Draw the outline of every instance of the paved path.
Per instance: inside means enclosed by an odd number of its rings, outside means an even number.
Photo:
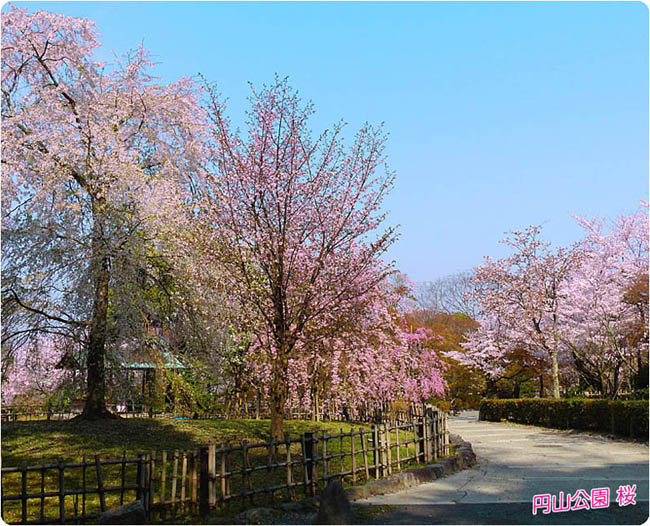
[[[471,443],[477,456],[477,465],[473,468],[416,488],[395,494],[374,497],[358,503],[406,506],[439,507],[439,511],[446,507],[460,511],[462,507],[472,510],[489,510],[491,503],[496,523],[511,523],[503,513],[520,508],[533,523],[531,512],[533,495],[543,493],[557,494],[561,491],[574,493],[579,489],[589,490],[599,487],[609,487],[612,495],[612,510],[580,512],[583,519],[605,517],[600,523],[608,523],[608,513],[612,523],[625,523],[625,516],[635,517],[632,523],[639,523],[638,517],[648,516],[648,447],[642,444],[590,436],[585,434],[504,423],[478,422],[476,412],[466,412],[450,420],[449,427],[452,433],[458,434]],[[620,508],[615,501],[617,487],[624,484],[637,484],[637,502],[642,501],[635,507]],[[572,521],[578,512],[551,514],[559,522]],[[495,521],[484,516],[480,522],[491,523]]]

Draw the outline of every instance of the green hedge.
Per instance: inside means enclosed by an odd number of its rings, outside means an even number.
[[[644,388],[642,389],[635,390],[630,393],[621,396],[620,399],[625,400],[649,400],[649,388]]]
[[[603,432],[648,439],[649,422],[648,415],[648,401],[616,401],[597,399],[490,399],[481,401],[478,420],[497,421],[505,420],[518,423],[563,429],[574,429]]]

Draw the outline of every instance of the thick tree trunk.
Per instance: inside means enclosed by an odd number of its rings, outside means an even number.
[[[559,370],[558,361],[557,351],[551,353],[552,363],[552,372],[553,394],[553,398],[560,398],[559,374]]]
[[[312,403],[312,420],[316,422],[320,422],[320,415],[319,398],[318,391],[317,387],[312,387],[311,391]]]
[[[285,393],[286,389],[283,382],[276,380],[271,390],[270,404],[271,420],[271,437],[280,441],[284,439],[284,412],[286,397]]]
[[[552,371],[553,393],[553,397],[557,399],[560,398],[559,366],[558,365],[558,349],[559,339],[557,331],[558,317],[555,312],[553,315],[553,349],[551,354],[552,362]]]
[[[93,311],[88,343],[87,368],[87,395],[84,408],[80,417],[86,419],[97,419],[115,417],[108,410],[106,406],[105,348],[108,305],[108,295],[110,274],[108,257],[102,257],[98,264]]]
[[[270,391],[271,434],[271,437],[280,441],[284,439],[284,413],[288,392],[287,372],[288,362],[285,354],[281,350],[276,356],[273,366],[272,383]]]
[[[576,369],[582,379],[589,387],[602,394],[604,387],[602,379],[599,372],[593,372],[589,367],[580,357],[575,351],[572,351],[572,355]]]
[[[92,316],[88,341],[87,370],[87,395],[84,409],[80,417],[84,419],[97,419],[117,417],[108,411],[105,400],[106,390],[105,363],[105,346],[107,334],[107,321],[109,298],[110,260],[104,245],[104,219],[107,205],[103,199],[94,199],[93,204],[93,229],[91,251],[92,258],[91,262],[95,285]]]
[[[648,364],[644,362],[642,353],[641,346],[638,346],[637,355],[637,371],[634,377],[634,389],[642,389],[648,387],[648,381],[649,377],[648,370]]]
[[[621,363],[619,362],[616,366],[614,370],[614,375],[612,389],[610,394],[607,398],[615,399],[618,397],[618,393],[620,386],[620,375]]]
[[[493,379],[488,377],[487,379],[486,377],[486,392],[485,397],[487,398],[491,398],[496,396],[496,380]]]
[[[542,374],[540,374],[539,379],[539,396],[540,398],[544,398],[544,379]]]

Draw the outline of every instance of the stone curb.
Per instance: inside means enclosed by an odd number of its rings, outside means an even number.
[[[366,498],[376,495],[382,495],[401,491],[444,477],[453,473],[470,467],[476,463],[476,456],[470,443],[463,440],[460,436],[451,434],[450,441],[457,447],[455,455],[424,467],[412,469],[392,475],[386,479],[373,481],[361,486],[356,486],[345,490],[348,499],[352,501]]]

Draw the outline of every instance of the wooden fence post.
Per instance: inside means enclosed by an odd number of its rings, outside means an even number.
[[[440,455],[439,427],[439,413],[436,409],[432,414],[432,419],[430,424],[432,437],[432,450],[431,457],[432,461],[437,460]]]
[[[359,430],[361,439],[362,450],[364,462],[365,480],[368,481],[370,477],[366,447],[366,441],[364,429],[360,428]]]
[[[432,459],[434,462],[438,459],[440,455],[440,451],[439,416],[439,411],[434,411],[434,417],[431,423],[432,429],[433,444],[432,453]]]
[[[386,464],[388,475],[393,475],[393,454],[390,449],[391,448],[390,441],[390,424],[384,424],[384,429],[386,432]]]
[[[424,417],[420,417],[417,421],[417,434],[418,438],[417,459],[418,462],[425,460],[425,450],[424,421]]]
[[[64,463],[59,463],[58,468],[58,479],[59,507],[59,522],[65,523],[65,497],[64,474]],[[25,514],[24,517],[24,522],[27,522],[26,511],[26,502],[25,495],[23,495],[23,510]],[[23,478],[23,482],[27,479]],[[104,507],[101,511],[105,511]],[[99,484],[99,478],[98,480],[98,486]],[[98,474],[99,477],[99,471]]]
[[[27,514],[27,501],[26,497],[27,493],[27,471],[23,468],[21,471],[21,521],[24,525],[28,521]],[[60,485],[59,492],[63,494],[62,482],[62,478],[59,474],[59,483]]]
[[[341,484],[343,484],[345,471],[344,461],[345,461],[346,454],[342,447],[341,447],[339,455],[339,470],[340,480]]]
[[[302,440],[304,468],[305,486],[305,492],[310,496],[314,496],[315,489],[313,482],[313,474],[314,446],[313,433],[308,432],[303,434]]]
[[[182,461],[181,474],[181,493],[180,502],[182,506],[185,506],[186,490],[187,466],[187,452],[183,451]]]
[[[150,461],[148,477],[148,509],[151,510],[153,506],[155,497],[155,489],[156,473],[155,469],[156,463],[156,459],[157,451],[154,450],[152,455],[150,457]]]
[[[210,510],[216,506],[216,444],[208,445],[208,481],[207,485],[208,489],[208,503]]]
[[[287,496],[288,500],[291,500],[293,493],[293,475],[292,468],[291,445],[291,440],[290,433],[286,433],[284,434],[286,449],[286,467],[287,489]]]
[[[343,483],[343,474],[345,470],[344,467],[345,458],[344,451],[344,433],[343,428],[340,428],[339,441],[339,451],[341,455],[339,458],[339,469],[341,476],[341,483]]]
[[[444,456],[449,455],[449,433],[447,427],[447,414],[443,415],[443,422],[444,444]]]
[[[87,468],[86,462],[86,458],[85,454],[82,458],[82,488],[83,492],[82,499],[82,516],[85,517],[86,511],[86,466]],[[42,494],[44,491],[44,482],[42,479]],[[43,515],[42,509],[40,514]]]
[[[137,458],[137,462],[136,469],[137,467],[136,476],[136,500],[140,500],[142,498],[141,487],[140,483],[142,474],[142,469],[141,454],[138,454]],[[95,455],[95,462],[97,471],[98,481],[99,486],[99,474],[100,470],[99,467],[100,466],[97,455]]]
[[[372,434],[373,466],[372,471],[375,479],[379,479],[380,476],[379,471],[379,437],[378,428],[375,424],[372,427]]]
[[[144,504],[145,504],[147,520],[150,516],[153,503],[153,482],[155,463],[153,458],[151,454],[147,454],[146,457],[145,486],[145,490],[146,498]]]
[[[161,471],[160,494],[160,501],[161,505],[166,503],[166,496],[165,491],[166,487],[166,476],[167,456],[167,452],[165,449],[162,453],[161,462]]]
[[[423,431],[424,453],[424,461],[429,463],[430,459],[431,441],[430,419],[427,411],[425,409],[423,417]]]
[[[436,420],[437,416],[435,412],[428,411],[427,422],[428,449],[428,462],[432,462],[436,455],[436,433],[435,435]]]
[[[178,477],[178,462],[179,458],[178,454],[178,450],[175,450],[173,457],[172,480],[171,489],[171,503],[173,508],[176,503],[177,477]]]
[[[318,493],[319,483],[319,470],[318,466],[319,460],[319,439],[318,434],[314,433],[313,459],[312,463],[313,465],[313,469],[312,484],[314,496]]]
[[[352,483],[355,484],[357,479],[356,472],[356,461],[355,440],[354,431],[355,430],[351,429],[351,459],[352,469],[351,467],[352,473]]]
[[[328,436],[326,431],[323,431],[322,437],[323,445],[323,459],[322,457],[323,463],[323,483],[326,487],[328,482],[329,469],[328,446]]]
[[[419,463],[418,456],[418,445],[417,426],[416,421],[414,416],[412,416],[411,419],[411,424],[413,436],[413,459],[415,463]]]
[[[41,477],[41,482],[40,489],[41,487],[40,510],[40,520],[43,521],[44,519],[44,497],[43,495],[45,491],[45,469],[42,467],[40,471]],[[84,491],[85,489],[85,472],[84,468],[81,469],[84,471],[82,477],[84,485]],[[42,466],[44,466],[46,462],[42,461]],[[82,462],[85,463],[85,456]],[[23,490],[26,491],[26,486]],[[26,480],[25,483],[26,485]]]
[[[443,454],[442,426],[442,419],[443,413],[438,408],[435,413],[435,418],[434,422],[435,428],[435,437],[436,441],[435,456],[436,459],[442,456]]]
[[[209,476],[208,466],[209,460],[209,446],[202,446],[199,450],[199,480],[200,478],[199,487],[199,510],[200,514],[207,514],[210,508],[209,501],[209,490],[208,492]]]
[[[103,512],[106,511],[106,506],[103,480],[101,464],[99,459],[99,455],[95,455],[95,461],[97,480],[101,511]],[[141,472],[142,468],[141,455],[138,456],[138,461],[137,482],[138,490],[140,490]],[[141,493],[139,493],[140,496],[136,498],[141,498]]]
[[[385,475],[384,467],[385,465],[385,451],[384,424],[381,422],[378,426],[378,443],[379,453],[378,457],[379,461],[379,465],[378,474],[379,478],[383,478]]]
[[[399,427],[400,425],[398,421],[395,427],[395,440],[397,443],[397,450],[394,452],[397,453],[397,471],[401,471],[402,467],[400,464],[400,454],[399,431]]]
[[[192,487],[191,494],[192,510],[195,514],[196,508],[198,491],[198,458],[197,451],[193,451],[191,455],[191,469]]]
[[[245,498],[249,483],[248,478],[248,471],[247,473],[248,465],[248,444],[245,439],[242,443],[242,506],[245,502]]]
[[[225,502],[227,493],[226,468],[226,460],[227,454],[222,451],[220,459],[220,479],[221,499],[222,503]]]

